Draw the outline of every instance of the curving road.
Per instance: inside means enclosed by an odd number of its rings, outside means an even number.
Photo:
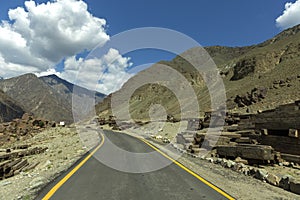
[[[69,171],[63,174],[56,180],[42,190],[37,199],[69,200],[73,199],[84,200],[89,200],[93,199],[102,200],[108,200],[112,199],[117,200],[161,200],[159,199],[169,200],[210,199],[218,200],[232,198],[224,192],[218,189],[209,186],[176,164],[172,163],[166,167],[153,172],[143,173],[131,173],[121,172],[104,165],[91,155],[89,158],[85,158],[85,162],[82,166],[78,166],[80,161],[73,166]],[[104,143],[100,148],[95,150],[95,155],[101,152],[106,154],[106,156],[110,156],[108,151],[112,145],[109,141],[121,148],[128,151],[141,153],[154,151],[155,150],[142,141],[133,137],[124,134],[106,131],[104,135]],[[171,162],[167,158],[160,154],[156,156],[157,162]],[[126,163],[126,159],[121,162],[128,164],[136,163],[131,160],[130,163]],[[71,170],[74,172],[70,174]]]

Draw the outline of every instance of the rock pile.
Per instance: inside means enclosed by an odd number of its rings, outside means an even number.
[[[175,123],[180,121],[172,115],[168,114],[167,117],[167,122],[170,122]]]
[[[186,150],[191,149],[190,151],[193,152],[192,148],[197,148],[206,147],[219,149],[220,156],[228,157],[229,156],[235,157],[239,156],[247,159],[264,160],[285,159],[292,162],[300,163],[299,131],[300,127],[299,116],[300,118],[300,101],[296,101],[296,102],[280,106],[274,110],[262,111],[256,114],[246,114],[242,115],[237,113],[227,113],[223,116],[224,120],[223,124],[219,123],[221,116],[214,116],[216,122],[211,122],[213,116],[215,112],[206,112],[204,118],[205,119],[193,119],[189,121],[190,126],[187,127],[194,131],[188,131],[178,134],[177,139],[177,143],[182,144]],[[256,158],[249,158],[249,156],[239,155],[233,155],[233,152],[242,152],[248,149],[252,149],[253,152],[260,151],[262,147],[266,150],[271,146],[276,156],[272,159],[260,159],[261,154],[257,154]],[[205,128],[209,125],[213,125],[223,127],[223,132],[221,134],[214,134],[206,135],[204,131],[200,132],[198,127]],[[199,126],[196,122],[200,122]]]
[[[34,168],[35,167],[39,164],[38,162],[34,163],[28,163],[27,159],[24,157],[28,156],[42,153],[46,151],[48,147],[35,147],[31,148],[30,145],[20,145],[10,149],[1,149],[0,152],[0,180],[11,177],[22,172],[24,172]]]
[[[275,80],[274,80],[272,84],[272,85],[268,88],[272,90],[273,89],[278,89],[284,87],[291,87],[293,85],[293,81],[297,81],[295,80],[300,79],[300,75],[293,75],[295,76],[290,76],[285,79]]]
[[[265,98],[267,94],[267,88],[262,87],[260,88],[254,88],[250,91],[252,92],[247,92],[246,94],[242,95],[237,95],[234,100],[234,102],[239,106],[237,107],[242,107],[249,106],[258,102],[259,102]]]
[[[199,119],[198,122],[201,122],[200,126],[191,126],[194,130],[188,130],[177,134],[176,138],[178,144],[176,146],[194,157],[199,157],[207,160],[213,163],[219,164],[226,168],[230,168],[243,174],[252,176],[275,186],[300,194],[300,180],[296,180],[291,177],[280,176],[275,173],[269,173],[265,170],[260,168],[255,168],[254,166],[264,167],[277,166],[281,166],[295,168],[299,169],[300,159],[299,135],[300,125],[299,119],[300,117],[300,100],[296,102],[280,106],[275,109],[266,111],[261,111],[256,114],[247,114],[243,115],[236,113],[226,113],[222,116],[214,116],[216,122],[211,122],[214,112],[207,112],[203,119]],[[206,128],[207,124],[223,127],[223,132],[219,133],[211,133],[214,127],[211,127],[209,135],[205,130],[197,130],[198,127]],[[199,155],[203,152],[212,157],[206,158]],[[224,117],[223,124],[217,119]],[[190,124],[195,124],[198,119],[194,119]],[[210,149],[211,151],[207,154]]]
[[[300,101],[296,101],[296,102],[280,106],[272,110],[267,110],[255,115],[252,117],[255,125],[255,129],[261,134],[259,141],[261,144],[268,145],[272,146],[275,150],[281,152],[282,157],[288,161],[293,162],[300,163],[300,148],[299,143],[300,139],[299,135],[300,125]]]
[[[193,131],[187,131],[177,134],[176,139],[177,143],[183,146],[184,150],[185,150],[190,153],[200,154],[202,151],[206,151],[215,147],[215,146],[222,145],[229,145],[231,146],[237,144],[234,141],[240,138],[241,137],[239,134],[227,132],[223,132],[220,134],[216,133],[212,133],[210,134]]]
[[[246,165],[239,160],[241,159],[236,159],[235,161],[224,159],[226,158],[220,159],[222,158],[203,158],[205,157],[201,158],[206,160],[212,163],[218,164],[225,168],[228,168],[234,171],[241,173],[245,175],[254,177],[255,178],[268,183],[274,186],[276,186],[284,189],[285,190],[290,191],[297,194],[300,194],[300,180],[294,178],[293,176],[289,175],[279,176],[275,174],[270,173],[266,170],[262,168],[253,167],[253,166]]]
[[[107,119],[106,119],[103,117],[101,117],[97,118],[97,120],[99,124],[99,125],[103,126],[104,125],[109,125],[110,128],[111,126],[113,130],[121,130],[117,123],[116,118],[116,117],[112,115]]]
[[[142,126],[149,123],[149,122],[136,121],[133,123],[134,122],[129,122],[118,120],[117,121],[116,117],[111,115],[111,116],[107,117],[109,118],[107,119],[104,117],[100,117],[96,118],[96,122],[101,126],[108,125],[113,130],[119,130],[119,131],[128,129],[130,128]],[[174,118],[170,118],[170,120],[177,120]]]
[[[46,128],[49,127],[54,127],[56,126],[55,122],[51,122],[43,119],[36,119],[31,115],[27,113],[25,113],[22,117],[21,119],[14,119],[13,121],[0,124],[0,145],[9,144],[14,142],[18,140],[26,139],[27,137],[31,137],[33,133],[34,134],[40,132]]]

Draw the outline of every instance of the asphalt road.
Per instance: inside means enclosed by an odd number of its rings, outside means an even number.
[[[174,200],[203,199],[227,199],[226,197],[204,183],[177,165],[173,163],[159,170],[146,173],[132,173],[122,172],[111,168],[100,162],[92,156],[68,179],[64,182],[52,196],[51,199],[56,200],[69,200],[74,199],[82,200],[87,199],[108,200],[112,199],[119,200],[158,200],[162,199],[166,200],[170,199]],[[124,134],[118,133],[106,132],[103,146],[98,149],[96,153],[103,151],[107,156],[110,156],[108,150],[112,143],[125,150],[133,152],[143,153],[155,151],[152,148],[140,140]],[[72,170],[72,167],[69,171],[63,174],[56,180],[42,190],[37,199],[43,199],[45,196],[60,180],[65,179],[66,175]],[[153,158],[159,160],[156,162],[168,162],[170,161],[161,154]],[[121,162],[126,165],[135,164],[134,160],[130,160],[127,164],[124,158]],[[77,166],[76,163],[73,168]]]

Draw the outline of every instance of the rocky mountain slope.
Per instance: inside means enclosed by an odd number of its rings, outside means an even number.
[[[300,25],[294,27],[284,31],[273,38],[260,44],[244,47],[230,47],[214,46],[205,48],[217,65],[226,90],[227,102],[227,109],[240,112],[254,112],[273,108],[278,105],[288,103],[300,99]],[[167,114],[180,116],[180,109],[178,101],[174,95],[174,93],[167,88],[158,84],[146,84],[136,90],[131,97],[130,102],[130,113],[133,118],[142,119],[149,118],[148,112],[152,104],[160,104],[165,107]],[[166,65],[178,71],[190,83],[196,94],[201,111],[206,111],[211,109],[210,104],[210,96],[201,75],[185,60],[182,57],[178,56],[170,61],[163,61],[158,63]],[[110,95],[101,103],[96,106],[99,115],[103,116],[111,114],[110,107]],[[128,81],[116,94],[123,90],[126,90],[126,86],[134,84],[137,78],[151,72],[156,65],[153,66],[139,73]],[[192,55],[193,50],[189,50]]]
[[[70,105],[71,104],[74,86],[74,84],[62,79],[55,75],[49,75],[47,76],[42,77],[38,78],[40,79],[50,86],[51,88],[57,92],[62,96],[69,101]],[[101,93],[92,91],[82,87],[78,86],[76,86],[76,92],[90,96],[94,95],[95,96],[95,100],[98,104],[105,96],[105,95]]]
[[[45,118],[50,120],[57,121],[71,121],[72,115],[71,105],[54,90],[36,76],[33,74],[26,74],[21,76],[7,79],[0,81],[0,88],[9,96],[21,105],[27,113],[33,113],[37,117]]]
[[[5,122],[13,120],[14,118],[18,118],[22,117],[23,113],[24,113],[23,109],[19,106],[17,104],[14,100],[7,96],[4,92],[0,90],[0,122]]]
[[[65,121],[69,123],[73,122],[72,103],[72,99],[73,89],[74,85],[54,75],[39,78],[33,74],[27,74],[8,79],[0,80],[0,89],[8,96],[20,105],[21,105],[25,112],[32,113],[36,117],[38,117],[53,121]],[[79,88],[77,91],[78,95],[84,96],[87,95],[94,95],[94,92],[88,90],[77,86],[75,86]],[[100,93],[96,93],[96,100],[100,101],[103,96],[105,96]]]

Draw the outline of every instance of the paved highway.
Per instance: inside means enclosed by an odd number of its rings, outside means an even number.
[[[103,164],[90,154],[77,163],[67,172],[63,174],[56,180],[43,189],[36,199],[68,200],[72,199],[81,200],[90,200],[94,199],[101,200],[108,200],[112,199],[117,200],[158,200],[162,199],[167,200],[184,200],[195,199],[199,200],[204,199],[216,200],[220,199],[233,199],[228,194],[204,181],[199,180],[196,175],[184,169],[175,162],[159,170],[146,173],[128,173],[119,171],[111,168]],[[141,153],[155,151],[154,149],[139,139],[120,133],[114,133],[110,131],[106,131],[102,140],[102,144],[98,146],[93,153],[104,151],[110,144],[106,141],[110,141],[121,148],[128,151]],[[159,162],[164,161],[170,161],[164,156],[159,153]]]

